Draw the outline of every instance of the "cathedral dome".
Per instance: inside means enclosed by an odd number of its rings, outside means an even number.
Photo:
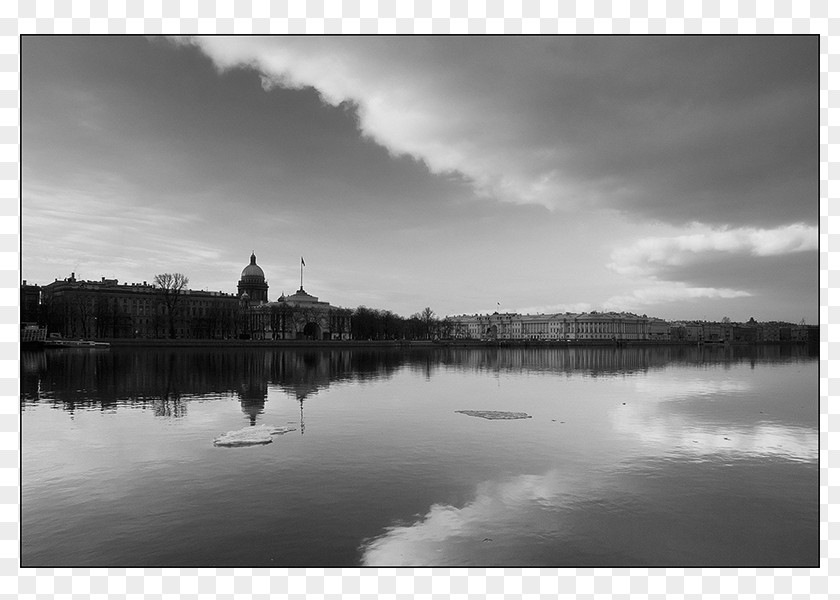
[[[252,253],[250,260],[250,264],[246,266],[243,270],[241,274],[241,279],[250,278],[257,278],[264,279],[264,273],[262,269],[256,263],[256,259],[255,254]]]
[[[245,301],[253,303],[262,303],[268,301],[268,284],[265,278],[263,270],[256,264],[256,255],[252,253],[249,263],[243,270],[237,286],[237,295]]]

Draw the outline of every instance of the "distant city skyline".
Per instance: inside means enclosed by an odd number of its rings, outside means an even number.
[[[804,317],[798,321],[779,319],[766,319],[754,313],[750,313],[750,317],[739,320],[726,316],[715,318],[710,318],[706,315],[690,315],[677,318],[665,319],[655,314],[640,313],[616,308],[612,309],[603,308],[599,309],[567,310],[542,312],[538,311],[526,312],[505,309],[498,302],[496,308],[470,313],[455,313],[439,314],[435,312],[434,316],[439,319],[450,317],[460,317],[474,315],[508,314],[526,316],[547,316],[553,314],[585,314],[589,313],[608,314],[624,314],[642,316],[674,322],[739,322],[744,323],[752,321],[759,322],[784,322],[794,324],[799,324],[804,320],[807,325],[815,325],[819,322],[810,322]],[[73,280],[80,282],[89,282],[93,284],[106,283],[116,281],[119,286],[132,286],[157,287],[153,276],[151,280],[135,281],[122,280],[103,276],[99,278],[79,278],[75,272],[71,272],[70,277],[54,278],[54,282]],[[237,298],[237,290],[232,291],[221,289],[196,288],[188,283],[184,290],[209,292]],[[273,302],[285,298],[291,297],[291,292],[283,291],[276,299],[271,291],[266,302]],[[419,310],[412,313],[394,313],[405,318],[412,317],[423,311]],[[385,306],[376,306],[372,305],[365,308],[396,312]],[[45,282],[29,282],[22,280],[30,285],[40,285]],[[354,310],[357,306],[340,306],[345,309]],[[299,289],[304,289],[302,280]]]
[[[253,250],[268,282],[270,300],[298,289],[301,255],[306,259],[305,289],[337,306],[383,308],[407,317],[429,305],[439,316],[500,311],[527,313],[625,311],[670,319],[818,321],[819,53],[817,36],[591,37],[210,37],[177,40],[126,36],[24,36],[21,41],[22,129],[22,278],[40,285],[75,274],[78,279],[118,278],[121,282],[151,281],[156,273],[178,271],[190,277],[190,288],[232,292]]]

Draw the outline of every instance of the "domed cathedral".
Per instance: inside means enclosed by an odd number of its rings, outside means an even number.
[[[256,263],[256,255],[252,253],[250,263],[243,270],[237,289],[242,317],[242,325],[241,329],[243,337],[258,340],[344,340],[351,339],[350,319],[351,310],[345,308],[335,307],[306,292],[303,287],[303,262],[301,258],[301,286],[297,292],[288,296],[283,294],[274,302],[268,300],[268,287],[263,271]]]
[[[242,270],[241,277],[237,285],[237,296],[247,303],[264,303],[268,301],[268,284],[265,278],[262,268],[257,265],[255,253],[251,252],[250,263]]]

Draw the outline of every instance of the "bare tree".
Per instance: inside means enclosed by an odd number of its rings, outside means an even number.
[[[286,339],[287,326],[287,322],[292,314],[292,308],[285,301],[282,297],[278,302],[271,305],[270,312],[270,323],[273,334],[273,339]]]
[[[439,334],[441,338],[446,339],[451,339],[455,328],[455,324],[449,317],[445,317],[442,321],[439,322]]]
[[[183,295],[183,291],[189,281],[188,277],[180,273],[164,273],[155,275],[154,282],[160,289],[163,302],[166,308],[169,326],[169,338],[175,338],[175,319],[180,309],[180,300]]]
[[[423,324],[424,331],[426,339],[431,339],[436,325],[436,316],[433,310],[429,307],[425,307],[420,314],[420,319]]]
[[[71,335],[76,336],[80,334],[82,338],[88,338],[90,326],[93,319],[93,298],[88,294],[75,294],[71,297],[69,305],[71,318]]]

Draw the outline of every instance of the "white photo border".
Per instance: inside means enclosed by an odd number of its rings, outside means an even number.
[[[557,3],[538,0],[526,1],[350,0],[287,2],[129,0],[125,2],[59,0],[0,4],[0,259],[0,444],[0,597],[34,599],[44,594],[63,596],[82,594],[116,599],[139,595],[202,597],[282,594],[302,598],[459,598],[543,597],[572,594],[588,597],[692,596],[696,598],[825,598],[840,591],[840,540],[830,539],[840,525],[840,513],[830,502],[840,494],[840,477],[829,469],[840,460],[840,410],[829,405],[830,395],[840,395],[840,360],[840,327],[840,289],[829,288],[840,274],[840,239],[840,203],[830,207],[828,198],[840,196],[840,178],[829,179],[840,172],[840,135],[840,73],[832,73],[840,64],[840,39],[830,35],[840,31],[840,4],[826,1],[770,0],[653,1],[613,0]],[[20,452],[19,340],[20,228],[20,36],[29,34],[693,34],[814,34],[820,36],[820,229],[819,252],[820,302],[820,567],[811,569],[662,568],[658,569],[493,568],[199,569],[19,568]]]

